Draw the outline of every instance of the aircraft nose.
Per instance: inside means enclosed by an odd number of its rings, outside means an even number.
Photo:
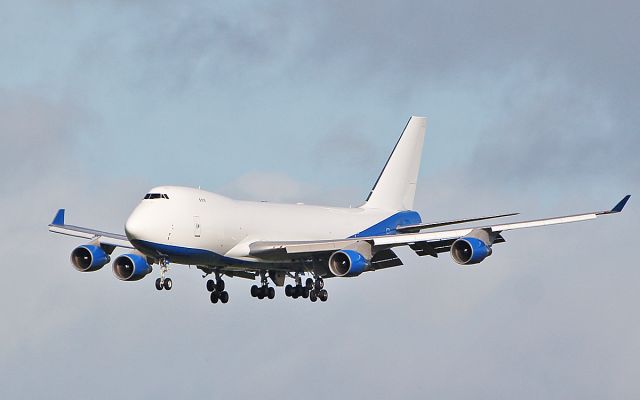
[[[135,239],[139,239],[142,232],[142,223],[141,219],[140,214],[137,210],[133,210],[135,211],[130,215],[125,224],[125,233],[127,237],[130,241]]]

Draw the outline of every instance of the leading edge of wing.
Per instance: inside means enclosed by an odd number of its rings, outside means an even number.
[[[125,235],[107,232],[94,229],[65,224],[65,209],[59,209],[52,222],[48,227],[50,232],[93,240],[97,239],[102,244],[110,245],[119,247],[130,248],[134,248]]]

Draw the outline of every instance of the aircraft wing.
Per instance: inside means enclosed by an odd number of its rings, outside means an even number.
[[[95,240],[101,244],[115,247],[134,248],[125,235],[106,232],[98,230],[70,225],[65,224],[65,210],[60,208],[49,227],[49,231],[52,232],[77,237],[93,240]]]
[[[474,231],[483,230],[494,237],[493,243],[505,242],[500,233],[507,231],[526,228],[552,225],[583,221],[594,219],[599,216],[613,214],[621,212],[631,196],[627,195],[610,210],[563,216],[510,223],[474,227],[452,230],[446,230],[423,233],[404,233],[389,235],[343,239],[339,240],[284,242],[255,242],[250,245],[250,254],[259,258],[282,259],[290,258],[294,255],[303,255],[319,253],[328,253],[343,249],[358,242],[366,241],[372,245],[374,249],[387,249],[398,246],[408,245],[419,255],[430,255],[436,257],[438,253],[449,251],[451,244],[457,239],[469,235]]]

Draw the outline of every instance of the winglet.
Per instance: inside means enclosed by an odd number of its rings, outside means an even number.
[[[65,214],[65,209],[59,209],[54,218],[51,224],[51,225],[64,226]]]
[[[624,208],[631,196],[630,195],[626,195],[622,200],[618,202],[616,206],[610,210],[610,213],[617,213],[621,212]]]

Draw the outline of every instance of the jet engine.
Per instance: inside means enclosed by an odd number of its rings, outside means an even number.
[[[136,254],[124,254],[115,259],[113,263],[113,271],[115,276],[119,279],[125,281],[136,281],[143,278],[152,271],[152,268],[147,261],[146,257]]]
[[[110,261],[110,257],[103,248],[97,245],[93,245],[89,244],[80,246],[74,249],[71,254],[71,262],[75,269],[82,272],[92,272],[100,269]]]
[[[332,274],[338,277],[350,277],[360,275],[370,265],[369,261],[360,252],[353,250],[341,250],[332,254],[329,259],[329,268]]]
[[[479,263],[492,254],[491,246],[486,244],[483,240],[473,237],[462,237],[453,242],[450,250],[452,257],[458,264],[465,265],[475,264]]]

